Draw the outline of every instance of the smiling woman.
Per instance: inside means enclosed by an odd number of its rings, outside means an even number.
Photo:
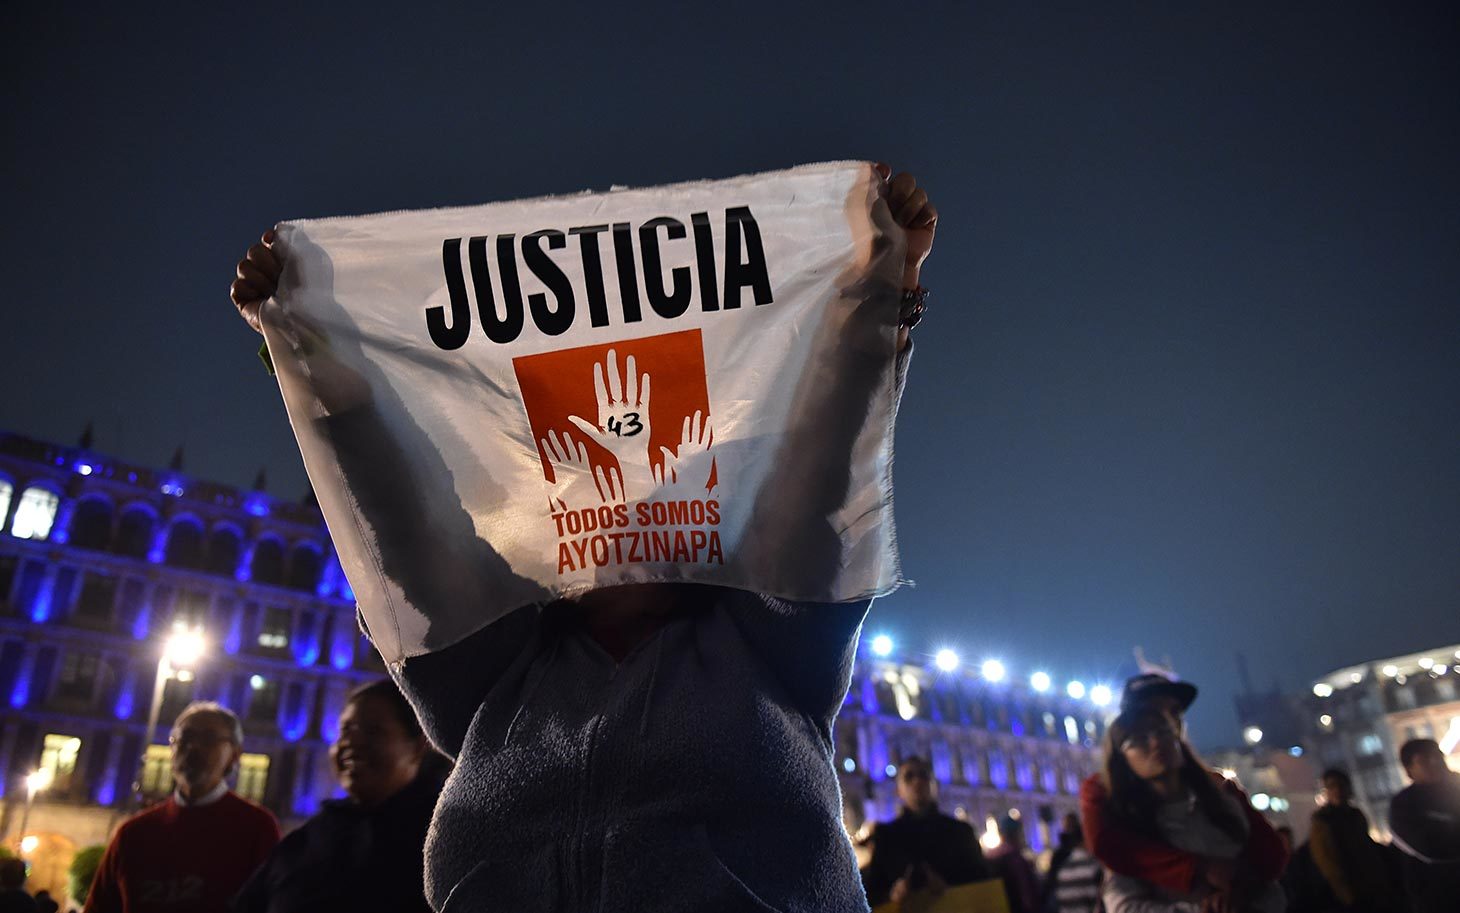
[[[339,719],[339,737],[331,748],[331,761],[348,798],[326,802],[320,812],[284,839],[234,902],[238,913],[291,913],[324,909],[429,911],[424,892],[422,847],[440,786],[439,779],[421,769],[430,755],[426,739],[408,703],[388,679],[366,684],[351,693]]]

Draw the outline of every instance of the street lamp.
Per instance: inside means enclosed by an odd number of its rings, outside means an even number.
[[[24,844],[31,810],[36,794],[49,788],[53,781],[53,771],[49,768],[40,768],[29,773],[25,778],[27,794],[26,802],[23,812],[20,830],[23,855],[29,852],[24,848]]]
[[[206,643],[201,629],[189,627],[181,622],[177,622],[164,644],[159,660],[137,774],[133,786],[133,799],[140,806],[143,796],[143,776],[145,772],[147,750],[151,745],[159,720],[166,682],[173,677],[182,678],[181,672],[191,677],[191,666],[195,665],[205,651]]]

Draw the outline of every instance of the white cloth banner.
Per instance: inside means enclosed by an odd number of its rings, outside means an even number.
[[[295,434],[343,567],[376,645],[389,662],[446,647],[520,606],[600,586],[657,581],[687,581],[741,588],[797,600],[844,601],[886,593],[900,582],[891,507],[892,426],[896,408],[895,343],[903,237],[890,218],[872,165],[846,161],[733,179],[435,210],[282,223],[277,230],[285,264],[278,293],[262,312],[265,334]]]

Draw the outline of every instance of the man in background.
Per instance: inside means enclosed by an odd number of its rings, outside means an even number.
[[[1391,799],[1390,822],[1395,844],[1404,854],[1404,883],[1411,913],[1451,913],[1460,908],[1460,776],[1448,768],[1444,754],[1434,739],[1413,739],[1401,746],[1400,760],[1412,784]]]
[[[108,845],[87,898],[85,913],[225,913],[229,901],[279,841],[280,829],[272,813],[230,791],[225,778],[235,770],[241,755],[243,732],[237,716],[217,703],[198,701],[185,708],[175,721],[170,738],[175,793],[165,801],[123,822]]]
[[[940,893],[944,887],[970,883],[988,878],[989,870],[973,828],[966,823],[939,811],[936,799],[936,784],[929,764],[920,757],[912,756],[903,760],[897,771],[897,790],[903,809],[895,820],[878,824],[872,834],[873,854],[862,874],[869,901],[873,906],[890,901],[900,902],[914,892]]]

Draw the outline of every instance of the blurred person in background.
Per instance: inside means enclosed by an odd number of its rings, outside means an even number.
[[[85,913],[224,913],[229,899],[258,867],[280,839],[279,825],[272,813],[229,790],[226,778],[237,769],[243,742],[242,724],[233,712],[214,702],[193,702],[176,717],[169,739],[175,791],[168,799],[128,819],[117,830],[108,845],[86,899]]]
[[[311,913],[331,908],[355,913],[430,913],[424,890],[423,847],[443,779],[423,766],[432,753],[413,709],[391,681],[382,679],[352,691],[339,719],[339,734],[329,753],[347,799],[325,801],[320,812],[284,839],[234,901],[235,913]]]
[[[897,770],[897,792],[903,806],[899,818],[876,824],[870,839],[873,848],[871,860],[861,874],[869,901],[873,906],[890,901],[900,902],[917,893],[938,894],[946,887],[987,879],[990,874],[974,830],[969,824],[942,813],[937,807],[937,789],[930,765],[922,757],[912,756],[903,760]]]
[[[1324,804],[1314,812],[1311,820],[1309,846],[1312,863],[1327,885],[1335,902],[1333,909],[1366,913],[1396,910],[1399,906],[1397,886],[1390,879],[1384,849],[1369,837],[1369,823],[1363,812],[1352,804],[1353,792],[1351,779],[1343,770],[1329,769],[1322,774]]]
[[[1460,909],[1460,777],[1447,766],[1444,753],[1434,739],[1413,739],[1401,746],[1400,761],[1412,783],[1391,800],[1390,823],[1395,844],[1403,853],[1403,883],[1412,913],[1452,913]]]
[[[1040,908],[1040,895],[1038,881],[1025,839],[1022,821],[1013,813],[1002,818],[998,823],[1000,845],[989,852],[988,859],[995,874],[1003,881],[1009,904],[1010,913],[1036,913]]]
[[[1064,816],[1056,848],[1051,856],[1050,866],[1044,878],[1042,908],[1047,913],[1096,913],[1100,906],[1101,866],[1085,846],[1079,816],[1072,812]]]

